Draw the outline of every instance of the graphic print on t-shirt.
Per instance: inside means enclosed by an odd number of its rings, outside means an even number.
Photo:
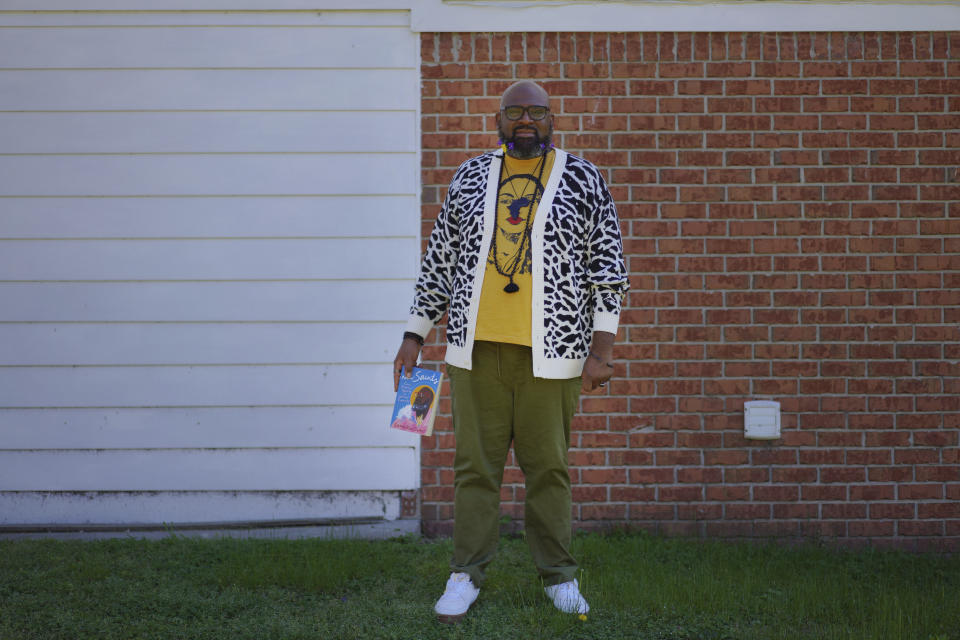
[[[498,204],[497,231],[494,243],[495,250],[491,251],[488,261],[498,267],[502,272],[512,274],[529,274],[531,267],[530,234],[533,218],[544,187],[533,174],[521,173],[508,176],[501,184]]]

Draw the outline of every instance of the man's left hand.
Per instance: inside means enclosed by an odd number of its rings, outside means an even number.
[[[612,377],[614,370],[612,365],[615,334],[601,331],[594,331],[589,355],[585,361],[582,376],[582,392],[591,392],[606,385],[608,380]]]
[[[590,392],[606,385],[613,375],[614,371],[611,363],[602,361],[591,355],[587,359],[584,365],[582,376],[582,392]]]

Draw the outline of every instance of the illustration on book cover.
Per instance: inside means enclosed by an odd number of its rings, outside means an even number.
[[[397,429],[427,436],[431,435],[439,401],[440,389],[442,378],[442,372],[414,367],[411,378],[407,378],[404,370],[401,374],[392,417],[390,427]]]

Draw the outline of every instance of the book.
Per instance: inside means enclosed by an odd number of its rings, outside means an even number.
[[[442,372],[414,367],[411,378],[407,378],[402,370],[390,424],[391,428],[402,430],[427,436],[431,435],[439,401]]]

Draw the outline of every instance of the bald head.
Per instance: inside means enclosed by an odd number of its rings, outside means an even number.
[[[522,80],[513,84],[505,90],[501,99],[501,109],[513,105],[536,105],[549,107],[549,96],[545,90],[538,84],[532,81],[526,80]]]

